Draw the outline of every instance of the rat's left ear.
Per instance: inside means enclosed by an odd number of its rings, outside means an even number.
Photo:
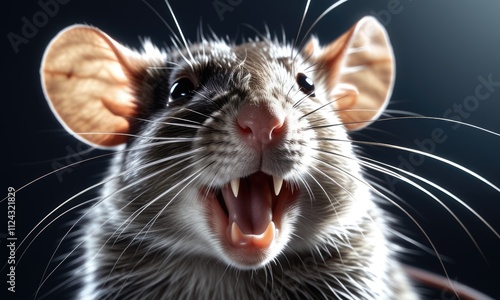
[[[379,116],[386,107],[392,91],[395,69],[393,51],[384,27],[373,17],[364,17],[348,31],[332,43],[323,48],[320,47],[315,39],[311,40],[303,50],[305,57],[311,57],[313,62],[321,66],[317,74],[321,79],[326,81],[330,100],[339,99],[334,102],[336,111],[347,129],[352,130],[360,129],[368,125]]]

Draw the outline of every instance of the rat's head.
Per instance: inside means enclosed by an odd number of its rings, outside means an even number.
[[[216,259],[240,268],[258,268],[287,252],[309,251],[330,240],[332,230],[344,235],[354,215],[363,210],[368,196],[359,179],[359,169],[347,136],[347,131],[360,129],[376,118],[385,107],[391,91],[394,71],[392,51],[384,30],[374,18],[363,19],[338,39],[323,48],[314,38],[298,53],[290,47],[268,39],[236,45],[220,41],[203,41],[186,49],[161,51],[146,42],[144,52],[138,53],[120,45],[98,29],[82,26],[68,28],[57,36],[47,49],[41,70],[46,97],[62,124],[80,139],[94,146],[113,147],[121,145],[110,174],[112,178],[101,197],[110,222],[122,227],[113,234],[128,236],[159,251],[169,251],[180,256],[194,253]]]

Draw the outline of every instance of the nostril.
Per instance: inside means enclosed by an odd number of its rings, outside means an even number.
[[[248,123],[243,123],[243,124],[238,121],[237,122],[237,126],[240,131],[240,133],[247,135],[249,135],[253,132],[251,128],[253,124],[246,122]]]
[[[254,104],[248,104],[241,108],[237,116],[236,121],[239,132],[242,138],[251,145],[259,148],[270,143],[279,137],[285,129],[285,119],[283,115],[282,110],[277,107],[272,106],[266,103],[258,105]]]
[[[285,129],[285,124],[284,120],[278,120],[277,118],[276,122],[277,121],[275,125],[271,130],[272,131],[271,134],[273,134],[271,135],[278,134],[282,133]]]
[[[266,140],[270,141],[269,142],[273,139],[277,138],[284,130],[284,122],[280,120],[277,118],[272,118],[274,119],[270,120],[269,126],[268,126],[262,130],[262,133],[266,135]]]

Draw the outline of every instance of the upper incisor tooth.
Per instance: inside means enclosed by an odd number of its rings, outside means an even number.
[[[232,192],[235,197],[238,197],[240,183],[240,179],[239,178],[231,180],[230,184]]]
[[[275,176],[273,176],[274,191],[276,196],[280,193],[282,187],[283,181],[283,179]]]

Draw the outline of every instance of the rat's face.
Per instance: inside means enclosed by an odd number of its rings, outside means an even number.
[[[175,244],[185,252],[198,248],[205,255],[209,253],[228,264],[244,268],[261,266],[277,256],[291,240],[298,244],[319,235],[323,226],[342,203],[329,199],[319,190],[324,187],[332,192],[331,183],[321,186],[313,181],[320,176],[317,169],[325,169],[316,161],[321,155],[317,152],[319,131],[312,127],[340,122],[335,116],[332,105],[314,112],[322,105],[328,104],[324,89],[314,87],[312,67],[299,56],[293,59],[289,48],[266,42],[259,42],[232,47],[217,45],[209,45],[192,53],[194,60],[189,64],[181,58],[173,62],[176,66],[173,71],[155,76],[167,76],[170,88],[165,99],[154,99],[164,104],[162,108],[156,110],[141,127],[138,136],[128,145],[129,149],[142,148],[140,156],[132,152],[122,155],[126,170],[139,170],[124,183],[132,186],[137,178],[145,178],[150,174],[161,172],[143,183],[149,187],[147,195],[141,195],[142,190],[132,194],[137,200],[126,208],[128,214],[133,214],[142,206],[154,201],[143,213],[149,216],[159,216],[152,226],[152,232],[158,233],[158,240],[162,235],[177,238]],[[339,127],[323,129],[323,136],[346,140],[345,129]],[[352,157],[347,143],[341,143],[336,152]],[[144,221],[143,226],[151,219],[138,217],[135,221]],[[152,162],[157,162],[146,168],[140,167]],[[169,139],[169,144],[162,143],[160,139]],[[160,162],[173,156],[177,159]],[[316,230],[300,229],[305,226]],[[146,135],[157,139],[144,139]],[[345,182],[344,178],[332,179]]]
[[[132,53],[95,29],[77,27],[57,38],[46,56],[44,69],[46,92],[62,121],[75,132],[90,132],[94,134],[79,136],[89,142],[103,146],[122,144],[124,135],[131,136],[126,142],[126,148],[118,153],[103,198],[107,209],[116,212],[110,222],[122,228],[111,235],[114,239],[128,235],[148,247],[186,257],[191,254],[202,255],[242,269],[261,267],[281,254],[315,250],[317,246],[330,241],[332,232],[344,234],[368,206],[368,189],[360,187],[359,169],[347,136],[347,129],[357,129],[367,124],[385,107],[392,83],[392,53],[382,27],[371,17],[360,22],[342,37],[322,50],[313,39],[300,53],[271,41],[253,42],[233,47],[221,42],[208,42],[192,46],[189,51],[162,53],[152,47],[143,55]],[[78,35],[95,40],[108,51],[95,49],[95,57],[115,56],[111,63],[95,74],[94,86],[107,85],[115,79],[117,84],[100,89],[104,94],[99,97],[78,94],[73,102],[80,102],[86,109],[75,118],[64,97],[76,95],[78,74],[92,67],[66,67],[61,51]],[[60,78],[54,68],[66,77],[68,87],[61,90]],[[92,111],[96,107],[105,107],[104,111]]]

